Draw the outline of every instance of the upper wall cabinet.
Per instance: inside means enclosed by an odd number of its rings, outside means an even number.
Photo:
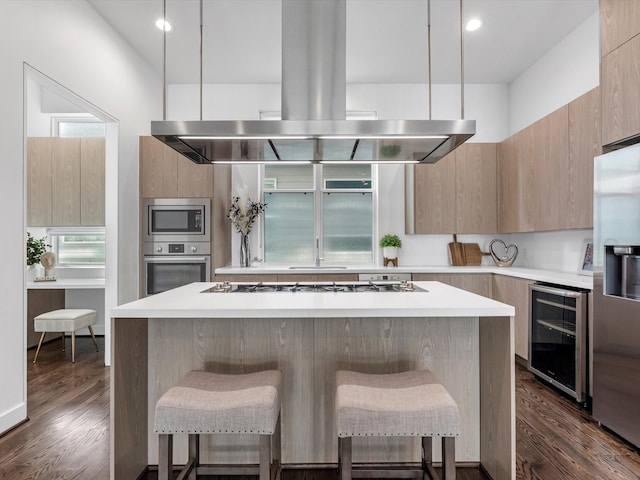
[[[640,2],[637,0],[600,0],[599,4],[600,18],[600,39],[601,57],[604,57],[638,34],[640,34]]]
[[[425,234],[448,233],[494,233],[497,228],[496,199],[496,144],[466,143],[435,164],[407,166],[404,186],[413,194],[406,197],[407,233]]]
[[[140,137],[140,197],[147,198],[213,197],[214,183],[214,165],[197,165],[153,137]]]
[[[569,224],[568,228],[582,229],[593,228],[593,181],[594,157],[602,153],[601,143],[600,108],[600,88],[597,87],[569,104]]]
[[[103,138],[86,138],[32,137],[27,140],[27,222],[29,226],[72,226],[85,225],[100,226],[104,225],[104,178],[105,144]]]
[[[499,231],[504,233],[558,230],[577,228],[592,228],[593,158],[600,153],[600,137],[599,89],[595,89],[555,111],[502,142],[498,147],[498,215]]]

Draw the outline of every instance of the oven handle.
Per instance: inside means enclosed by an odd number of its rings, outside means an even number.
[[[582,292],[557,288],[536,284],[532,284],[529,288],[533,291],[538,291],[552,294],[565,297],[578,298],[585,294]]]
[[[143,262],[150,263],[174,263],[182,261],[205,262],[209,262],[209,256],[200,256],[202,257],[194,256],[173,256],[169,257],[145,257]]]

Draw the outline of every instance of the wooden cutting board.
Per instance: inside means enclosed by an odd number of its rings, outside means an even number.
[[[459,266],[466,265],[465,255],[463,248],[463,244],[457,241],[457,235],[453,233],[453,241],[448,244],[449,261],[451,265],[455,266]]]
[[[461,243],[463,252],[464,252],[465,265],[476,266],[481,265],[482,257],[486,255],[491,255],[488,253],[482,252],[478,244],[476,243]]]

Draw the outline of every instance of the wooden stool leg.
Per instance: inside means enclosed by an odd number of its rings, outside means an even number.
[[[339,447],[338,445],[339,453],[339,462],[340,480],[351,480],[352,476],[352,437],[339,437],[338,439]]]
[[[33,362],[35,365],[40,349],[46,334],[46,332],[42,332],[36,352]]]
[[[65,341],[65,332],[62,332],[61,338],[62,342],[62,351],[65,352],[65,346],[66,348]]]
[[[173,436],[169,434],[160,434],[159,436],[158,469],[158,480],[168,480],[172,477],[173,461],[172,463],[173,443]]]
[[[270,474],[272,480],[280,480],[281,474],[281,419],[279,413],[276,423],[273,435],[272,436],[271,445],[272,457],[271,476]]]
[[[200,434],[189,434],[188,438],[189,444],[189,462],[193,464],[187,480],[197,480],[197,469],[200,463],[199,449],[200,443]]]
[[[443,461],[442,470],[443,474],[442,476],[443,480],[456,480],[455,459],[455,437],[442,437],[442,449]]]
[[[99,350],[97,342],[93,331],[92,326],[88,326],[89,331],[94,344],[96,348],[96,352],[99,352]]]
[[[271,460],[271,435],[260,435],[259,468],[259,480],[270,480]]]
[[[71,337],[72,339],[72,363],[75,363],[75,331],[72,331]]]
[[[437,473],[433,466],[433,456],[432,441],[432,437],[422,437],[422,460],[423,478],[425,473],[430,479],[437,480],[438,478]]]

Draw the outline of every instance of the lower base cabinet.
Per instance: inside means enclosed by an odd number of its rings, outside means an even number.
[[[515,354],[528,362],[529,324],[529,284],[535,283],[529,280],[499,275],[493,275],[493,299],[500,302],[514,306],[515,310],[514,324],[515,336]]]
[[[34,331],[34,317],[47,312],[65,308],[65,289],[29,289],[27,296],[27,348],[36,347],[42,334]],[[49,341],[61,337],[62,334],[58,332],[48,332],[45,340]]]
[[[455,273],[450,274],[446,273],[436,273],[432,274],[412,274],[412,281],[437,281],[480,295],[491,298],[492,296],[492,274],[488,273],[469,274]]]

